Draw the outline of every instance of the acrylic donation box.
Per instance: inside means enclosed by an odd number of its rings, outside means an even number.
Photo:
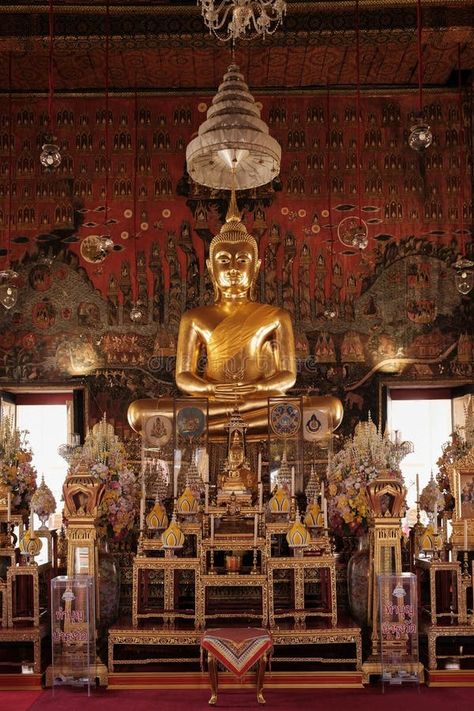
[[[419,681],[417,590],[416,585],[416,575],[409,573],[378,574],[380,614],[380,645],[382,676],[382,683],[393,685],[407,682],[418,683]]]
[[[53,691],[55,686],[64,685],[87,686],[89,692],[95,678],[96,644],[95,615],[95,588],[93,576],[85,575],[77,576],[58,576],[51,581],[51,615]]]

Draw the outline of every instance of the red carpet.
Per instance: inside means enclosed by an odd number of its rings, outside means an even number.
[[[30,709],[35,700],[44,693],[41,691],[0,691],[0,711],[26,711]]]
[[[305,708],[309,711],[315,709],[335,711],[367,711],[383,709],[385,711],[474,711],[474,688],[428,688],[423,686],[418,690],[411,688],[388,688],[383,696],[379,687],[350,690],[326,689],[298,690],[281,690],[269,689],[265,694],[268,710],[291,711]],[[209,696],[208,691],[173,691],[169,690],[119,691],[95,690],[89,699],[85,690],[65,688],[56,690],[54,699],[50,689],[36,694],[29,692],[0,692],[0,711],[80,711],[195,711],[209,708],[207,703]],[[259,708],[253,690],[223,690],[219,695],[217,708],[236,709]]]

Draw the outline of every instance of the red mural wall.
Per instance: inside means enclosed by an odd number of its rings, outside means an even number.
[[[466,96],[461,117],[457,92],[433,93],[425,92],[425,116],[433,129],[433,144],[422,156],[408,148],[407,137],[416,107],[416,95],[363,95],[359,145],[354,96],[317,94],[256,96],[270,130],[282,146],[281,175],[273,184],[239,197],[247,227],[258,238],[262,262],[259,299],[279,303],[292,312],[300,356],[306,364],[300,371],[299,386],[335,392],[346,398],[371,381],[373,373],[394,370],[386,361],[398,357],[398,372],[466,378],[472,371],[472,300],[455,292],[452,265],[458,255],[471,248],[472,198],[471,182],[470,101]],[[0,115],[0,222],[4,244],[20,274],[22,288],[16,308],[3,314],[0,329],[0,378],[4,381],[55,381],[86,375],[99,393],[111,378],[123,389],[122,400],[172,389],[172,356],[181,311],[213,298],[205,270],[205,254],[210,239],[222,223],[227,196],[197,186],[185,172],[185,147],[205,118],[210,96],[138,96],[136,124],[133,96],[126,98],[110,97],[109,125],[101,98],[56,99],[56,134],[64,158],[56,173],[46,174],[38,164],[47,113],[44,100],[12,101],[12,129],[5,108]],[[111,234],[115,247],[102,263],[90,264],[81,257],[81,244],[89,235]],[[346,227],[360,212],[369,229],[368,249],[356,250],[348,240]],[[137,324],[130,321],[130,308],[138,296],[144,305],[144,318]],[[337,316],[329,321],[323,316],[326,301],[336,302]],[[360,193],[357,166],[358,152],[361,156]],[[13,220],[9,234],[10,189]],[[9,178],[10,140],[13,171]]]

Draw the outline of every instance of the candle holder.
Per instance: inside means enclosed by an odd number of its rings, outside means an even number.
[[[466,549],[463,554],[462,575],[463,582],[465,582],[469,584],[471,579],[471,576],[469,572],[469,557],[468,552]]]
[[[256,545],[254,545],[253,548],[253,562],[252,566],[251,575],[257,575],[260,573],[257,569],[257,553],[258,549]]]
[[[143,528],[140,528],[138,542],[137,551],[140,556],[143,552],[143,543],[145,536],[145,532]]]
[[[296,515],[296,500],[294,494],[292,497],[291,495],[290,510],[290,520],[294,522]]]
[[[209,574],[213,575],[217,573],[216,572],[214,565],[215,548],[212,544],[209,549]]]

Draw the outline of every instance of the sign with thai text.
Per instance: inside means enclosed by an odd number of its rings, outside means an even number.
[[[410,573],[382,574],[378,576],[379,592],[379,627],[382,674],[382,680],[391,684],[401,684],[408,681],[418,682],[418,620],[416,576]]]

